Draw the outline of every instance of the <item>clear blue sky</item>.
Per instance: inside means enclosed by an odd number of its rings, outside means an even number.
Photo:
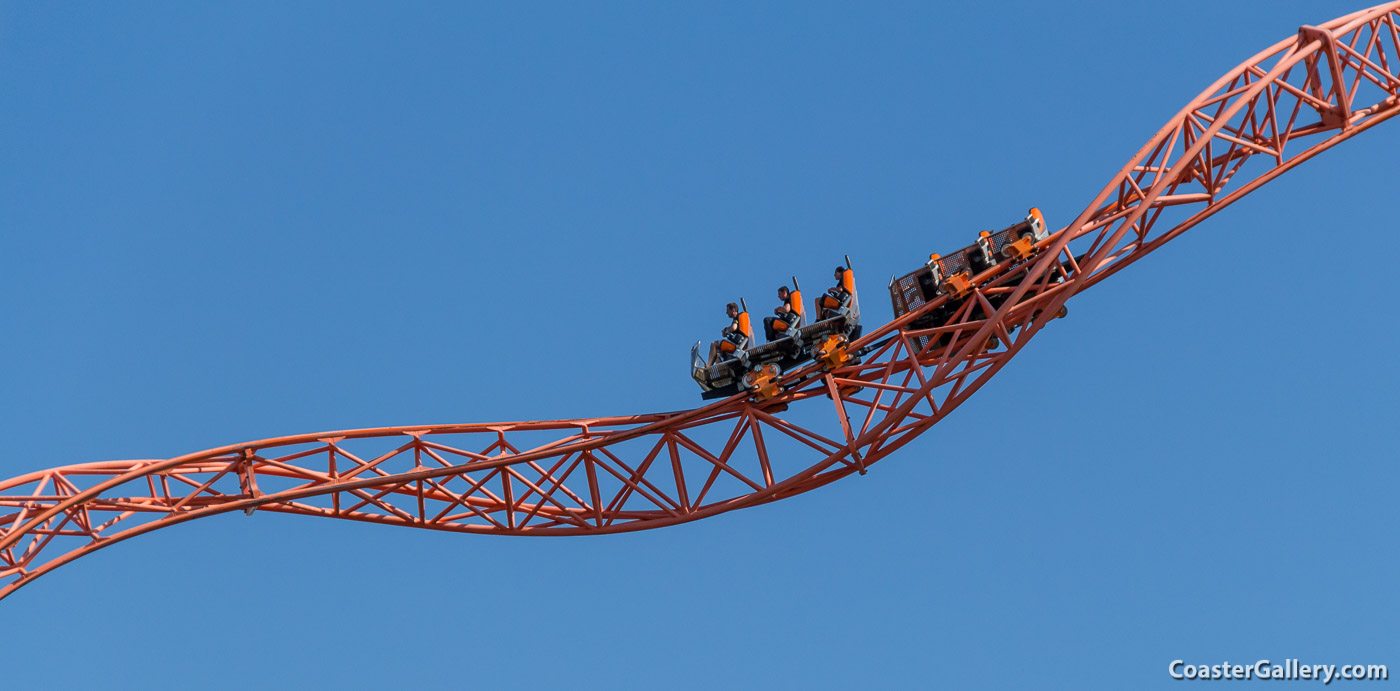
[[[1041,205],[1055,228],[1073,218],[1142,143],[1189,98],[1255,51],[1361,4],[1252,0],[1239,2],[934,4],[356,3],[5,3],[0,6],[0,423],[0,476],[88,460],[160,457],[275,435],[366,426],[621,414],[692,407],[699,395],[685,368],[688,346],[719,328],[723,303],[741,294],[766,305],[772,286],[793,273],[816,286],[845,252],[860,269],[868,321],[887,320],[884,279]],[[7,688],[771,688],[1172,688],[1167,663],[1299,658],[1309,663],[1388,663],[1397,675],[1397,348],[1392,271],[1400,124],[1386,124],[1291,173],[1084,296],[965,407],[869,473],[794,499],[659,531],[601,538],[537,540],[468,536],[261,514],[221,516],[136,539],[60,569],[0,604],[0,686]]]

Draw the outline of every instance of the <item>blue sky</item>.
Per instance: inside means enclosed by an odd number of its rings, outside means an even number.
[[[1055,228],[1070,220],[1168,116],[1227,69],[1274,42],[1361,5],[1247,0],[1238,2],[1125,3],[879,4],[438,3],[0,4],[0,427],[6,442],[0,476],[82,461],[163,457],[244,440],[346,427],[609,415],[693,407],[699,395],[685,368],[689,345],[722,326],[722,304],[741,295],[762,305],[789,274],[819,286],[843,253],[857,264],[868,322],[887,320],[884,279],[1040,205]],[[1384,663],[1396,668],[1397,382],[1390,257],[1400,125],[1384,125],[1277,180],[1071,304],[1071,319],[1054,323],[967,405],[869,473],[796,498],[664,530],[600,538],[534,540],[456,535],[261,514],[220,516],[136,539],[60,569],[0,603],[0,656],[8,688],[513,688],[1148,688],[1170,684],[1167,663],[1299,658],[1309,663]]]

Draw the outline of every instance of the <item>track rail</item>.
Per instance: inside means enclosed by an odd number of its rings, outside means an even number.
[[[942,297],[869,333],[852,346],[866,350],[863,361],[829,372],[812,364],[784,375],[785,393],[762,403],[738,396],[693,410],[622,417],[364,429],[282,437],[226,446],[167,459],[89,463],[38,471],[0,483],[0,598],[60,566],[117,542],[174,524],[229,511],[268,511],[460,532],[524,535],[584,535],[656,528],[799,494],[865,469],[926,431],[978,390],[1038,333],[1069,298],[1120,270],[1292,167],[1400,113],[1400,2],[1392,2],[1301,30],[1230,71],[1177,114],[1125,165],[1076,220],[1040,243],[1038,255],[1018,264],[1004,262],[975,278],[978,286],[942,324],[923,323],[949,299]]]

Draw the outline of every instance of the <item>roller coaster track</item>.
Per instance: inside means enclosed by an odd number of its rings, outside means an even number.
[[[120,541],[178,523],[231,511],[267,511],[459,532],[522,535],[586,535],[657,528],[793,496],[866,469],[937,423],[989,380],[1042,329],[1069,298],[1127,266],[1294,166],[1400,113],[1400,2],[1391,2],[1301,30],[1230,71],[1168,121],[1071,224],[1041,241],[1030,259],[1005,261],[979,275],[951,318],[929,325],[926,317],[950,299],[945,295],[868,333],[851,346],[864,352],[861,360],[827,372],[814,363],[784,374],[782,394],[763,402],[741,395],[683,412],[566,420],[362,429],[284,437],[231,445],[163,460],[109,461],[41,470],[0,483],[0,597],[73,560]]]

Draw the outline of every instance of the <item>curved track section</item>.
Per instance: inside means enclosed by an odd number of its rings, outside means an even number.
[[[862,360],[827,372],[814,363],[785,374],[783,394],[761,403],[741,395],[690,411],[624,417],[355,430],[270,439],[207,450],[170,459],[90,463],[40,471],[0,482],[0,598],[69,561],[125,539],[178,523],[229,511],[270,511],[449,531],[523,535],[601,534],[666,526],[798,494],[865,469],[934,425],[997,373],[1053,316],[1069,297],[1103,280],[1295,165],[1400,113],[1400,2],[1393,2],[1299,31],[1226,74],[1166,123],[1070,225],[1038,243],[1036,254],[1021,262],[1008,260],[976,277],[974,291],[951,306],[943,296],[867,334],[854,344]]]

